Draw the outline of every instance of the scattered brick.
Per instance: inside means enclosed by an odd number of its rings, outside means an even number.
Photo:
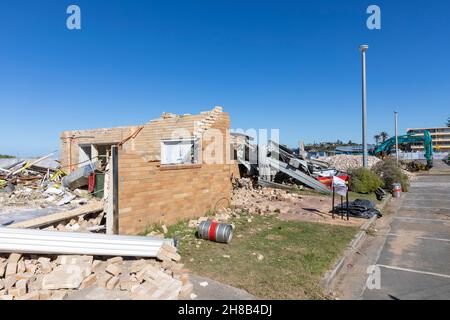
[[[113,290],[118,284],[120,280],[120,278],[118,276],[114,276],[110,279],[109,279],[106,285],[106,289],[111,290]]]
[[[120,265],[114,264],[109,264],[106,268],[106,272],[107,272],[113,275],[113,276],[117,276],[121,274],[122,273],[122,269]]]

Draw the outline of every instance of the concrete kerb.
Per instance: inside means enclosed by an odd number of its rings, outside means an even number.
[[[366,222],[363,226],[361,226],[360,230],[353,239],[348,246],[343,255],[337,262],[331,270],[327,272],[321,282],[322,287],[328,289],[336,278],[339,273],[342,269],[345,264],[356,251],[356,250],[362,243],[366,239],[367,231],[374,225],[377,220],[377,216],[374,216]],[[393,197],[389,194],[381,203],[377,205],[377,209],[382,211],[392,198]]]

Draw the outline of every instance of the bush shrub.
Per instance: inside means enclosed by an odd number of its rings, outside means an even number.
[[[381,178],[375,173],[365,168],[361,168],[351,171],[351,182],[350,189],[355,192],[364,194],[368,194],[373,192],[382,186],[383,186],[383,182]]]
[[[407,175],[398,167],[395,159],[387,159],[387,160],[379,162],[372,170],[381,177],[383,181],[383,186],[385,189],[390,191],[393,190],[393,183],[401,183],[403,192],[408,192],[410,184],[409,183],[409,179]]]

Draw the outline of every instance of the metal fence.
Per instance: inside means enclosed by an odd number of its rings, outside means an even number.
[[[425,160],[425,157],[423,152],[400,152],[399,154],[399,158],[403,160]],[[447,152],[435,152],[434,155],[434,159],[437,160],[447,159],[449,155],[449,153]]]

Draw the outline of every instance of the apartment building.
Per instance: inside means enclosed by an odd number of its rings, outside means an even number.
[[[450,127],[440,127],[436,128],[418,128],[408,129],[407,133],[417,135],[423,135],[423,132],[427,130],[429,131],[433,140],[434,150],[436,152],[450,152]],[[417,143],[412,145],[413,151],[419,152],[424,151],[424,147],[422,143]]]

